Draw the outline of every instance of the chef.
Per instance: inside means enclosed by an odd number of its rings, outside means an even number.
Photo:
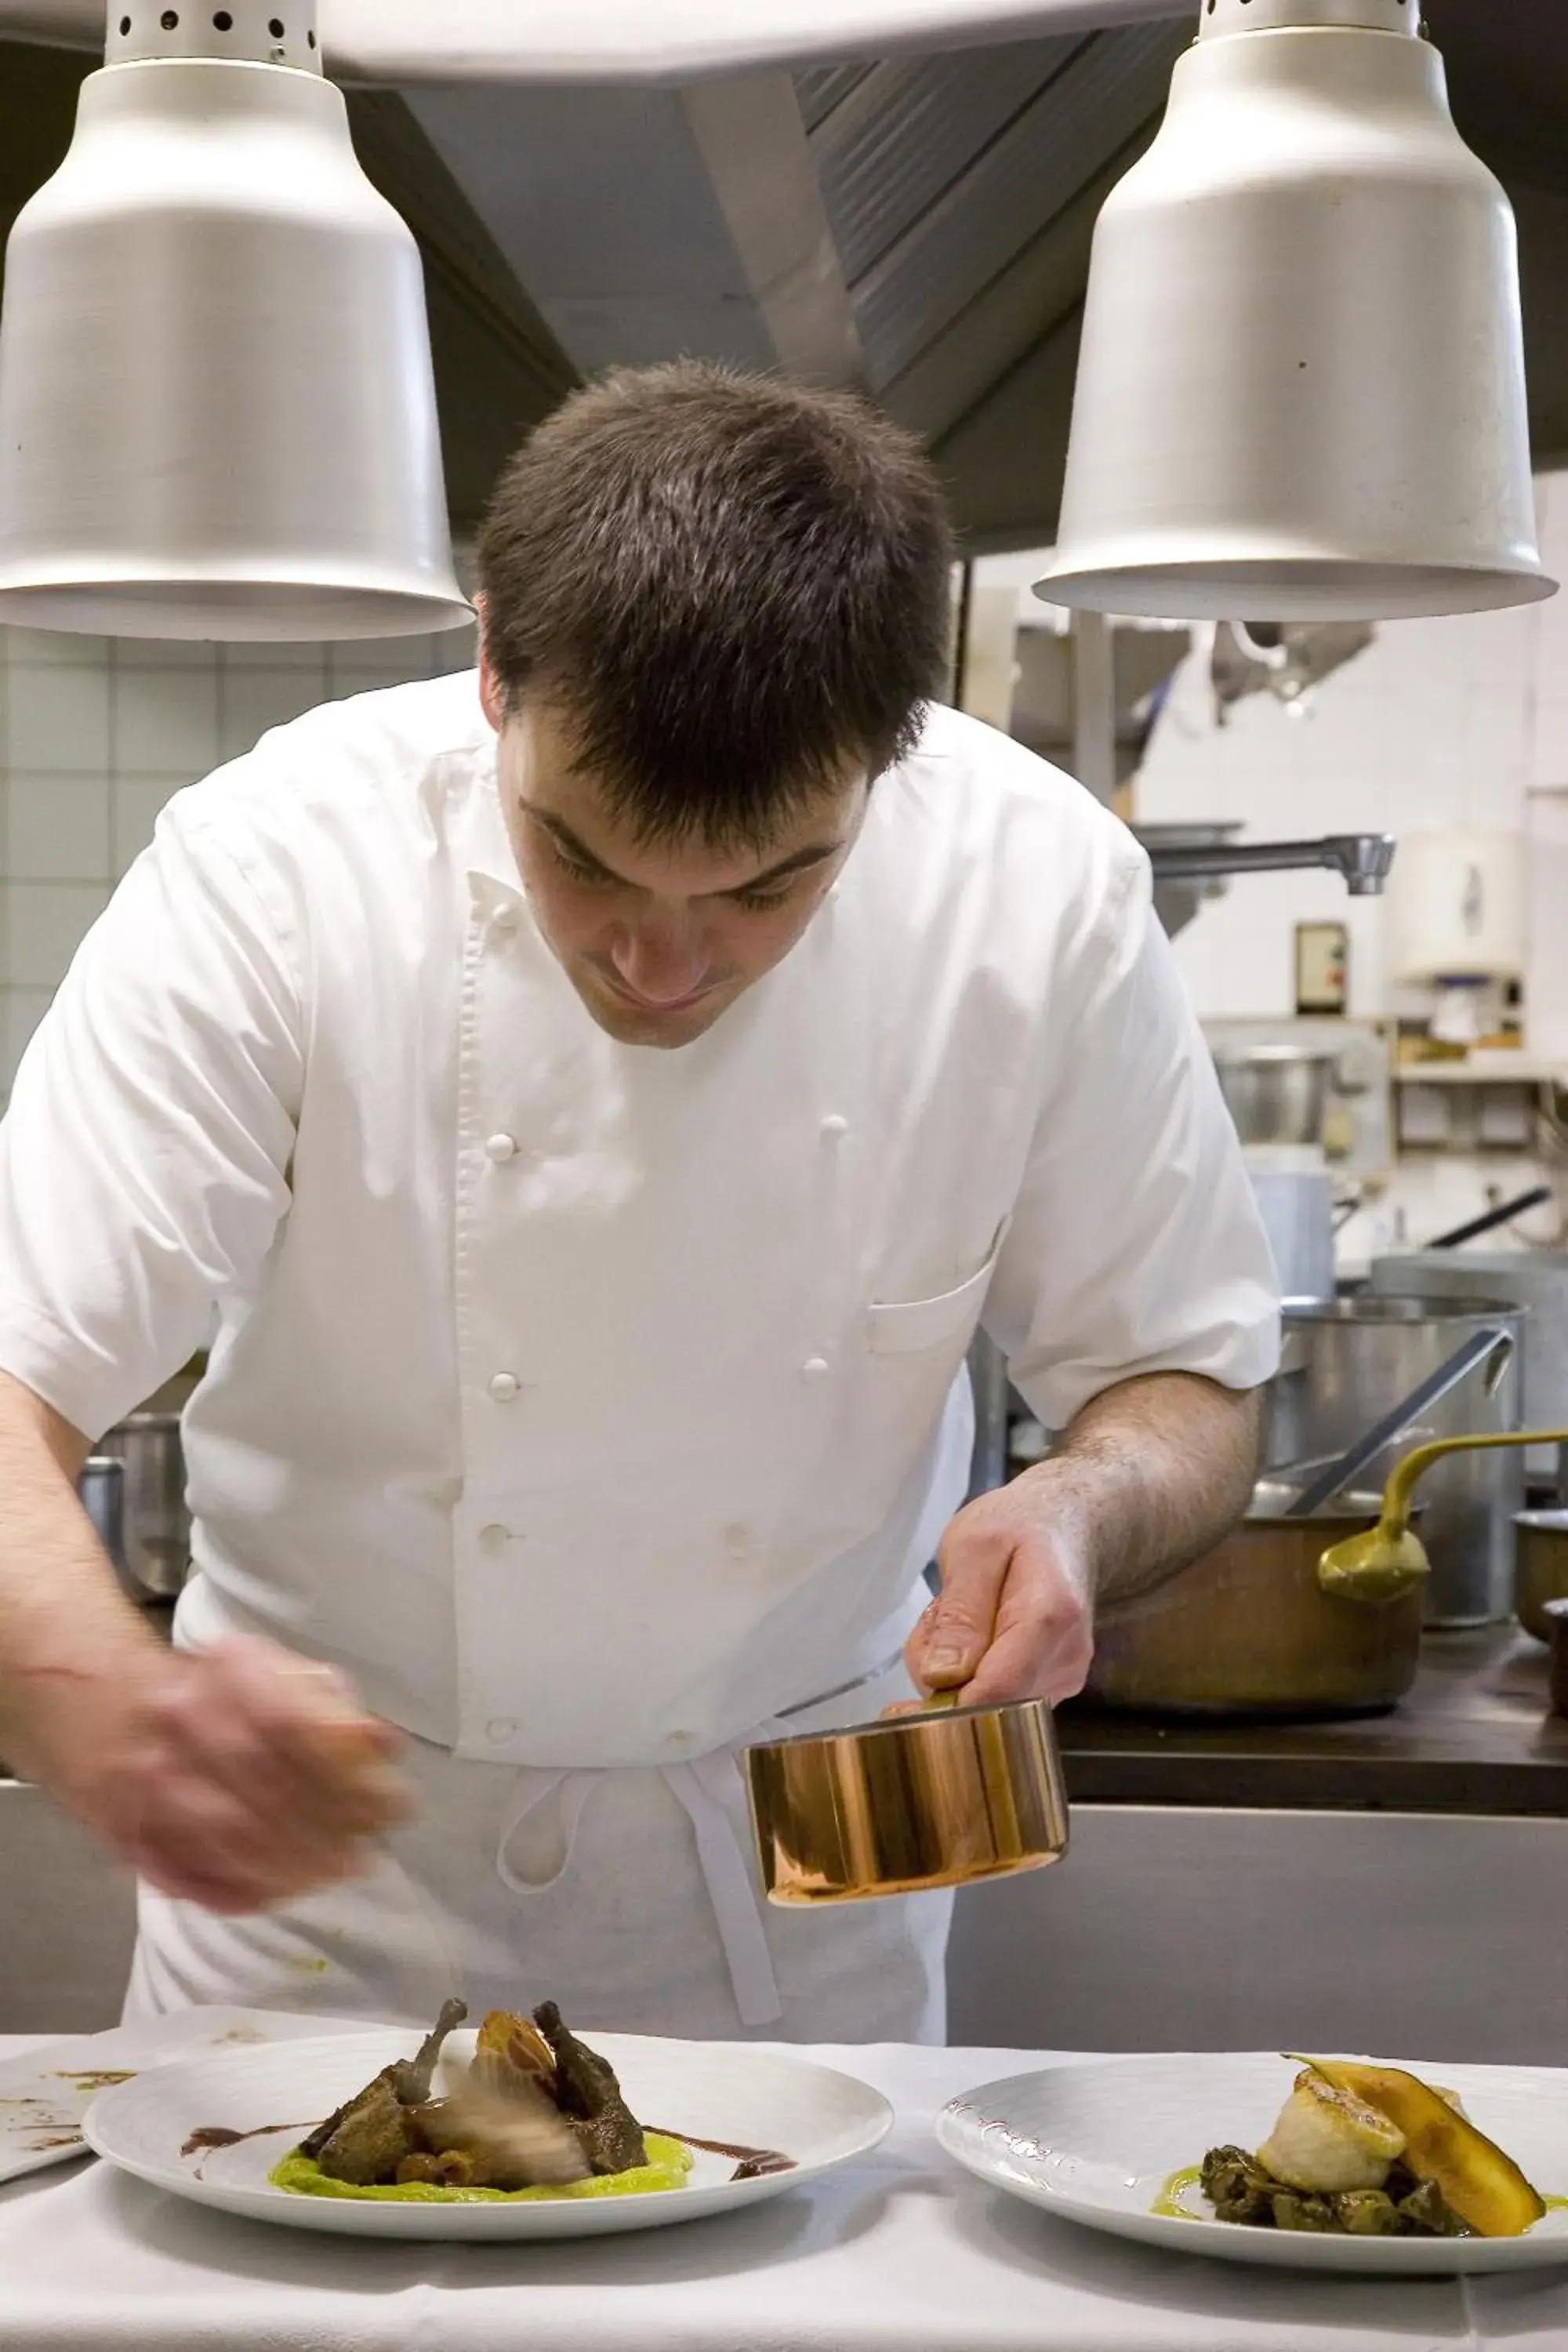
[[[689,363],[611,376],[565,403],[502,478],[482,542],[479,668],[320,708],[175,798],[80,952],[26,1055],[0,1139],[0,1748],[140,1874],[133,2014],[214,2000],[422,2018],[455,1986],[477,2007],[555,1996],[589,2024],[830,2040],[941,2038],[947,1898],[764,1913],[751,1872],[736,1750],[760,1733],[853,1721],[937,1687],[974,1701],[1070,1695],[1088,1671],[1094,1612],[1194,1557],[1241,1511],[1256,1464],[1256,1391],[1277,1360],[1275,1282],[1230,1124],[1152,908],[1144,856],[1090,796],[1010,740],[932,702],[949,633],[950,541],[935,478],[914,444],[858,402]],[[171,1653],[120,1592],[72,1490],[89,1444],[209,1340],[208,1366],[184,1420],[195,1560]],[[969,1344],[983,1326],[1056,1444],[1045,1463],[966,1507]]]

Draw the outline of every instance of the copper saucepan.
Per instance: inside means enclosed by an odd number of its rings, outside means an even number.
[[[784,1906],[837,1903],[964,1885],[1045,1866],[1061,1857],[1068,1846],[1068,1804],[1050,1711],[1042,1701],[964,1708],[938,1697],[923,1710],[836,1732],[808,1734],[752,1748],[744,1757],[756,1849],[768,1900]]]
[[[1277,1478],[1258,1485],[1244,1521],[1201,1559],[1152,1589],[1107,1607],[1100,1616],[1085,1702],[1105,1711],[1201,1717],[1309,1718],[1379,1712],[1398,1703],[1415,1681],[1421,1640],[1424,1576],[1413,1574],[1392,1586],[1377,1576],[1330,1592],[1320,1569],[1326,1541],[1376,1527],[1382,1504],[1376,1493],[1340,1495],[1308,1519],[1294,1516],[1297,1486]]]

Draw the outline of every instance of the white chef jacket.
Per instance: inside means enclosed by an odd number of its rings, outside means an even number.
[[[913,755],[876,782],[863,836],[798,947],[696,1043],[672,1053],[621,1045],[595,1025],[533,923],[500,818],[494,746],[470,673],[321,707],[174,799],[78,957],[25,1057],[0,1137],[0,1363],[91,1438],[140,1402],[218,1327],[185,1430],[195,1576],[180,1607],[184,1640],[252,1630],[345,1666],[371,1708],[464,1758],[555,1768],[664,1764],[708,1752],[873,1663],[963,1483],[967,1347],[983,1319],[1035,1412],[1054,1429],[1111,1381],[1174,1368],[1248,1388],[1276,1367],[1275,1279],[1233,1130],[1151,904],[1146,862],[1128,834],[1074,782],[978,721],[933,707]]]

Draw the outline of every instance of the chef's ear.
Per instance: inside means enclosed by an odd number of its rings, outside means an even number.
[[[478,622],[479,669],[479,689],[481,705],[488,721],[499,736],[507,716],[506,700],[489,652],[487,599],[481,593],[474,598]]]

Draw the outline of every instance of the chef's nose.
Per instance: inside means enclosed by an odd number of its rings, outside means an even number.
[[[708,949],[700,926],[689,920],[643,924],[619,931],[610,945],[610,957],[617,977],[626,987],[650,1003],[677,1003],[700,988],[707,975]]]

